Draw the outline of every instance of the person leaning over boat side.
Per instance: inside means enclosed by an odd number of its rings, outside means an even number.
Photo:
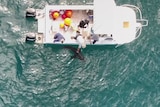
[[[57,32],[54,36],[54,42],[59,42],[63,43],[65,40],[65,39],[62,34],[58,33]]]
[[[90,32],[89,25],[89,20],[88,19],[84,19],[80,21],[78,25],[78,29],[81,33],[82,34],[84,39],[88,39],[86,38],[90,35],[89,32]]]
[[[75,37],[71,37],[71,39],[73,39],[77,40],[78,44],[79,44],[77,49],[77,53],[79,53],[81,48],[85,48],[86,46],[85,40],[82,35],[81,35],[79,31],[76,31],[76,36]]]
[[[92,44],[95,44],[99,39],[98,35],[94,34],[91,34],[90,39],[93,40]]]
[[[91,32],[87,38],[89,40],[90,44],[95,44],[98,40],[99,42],[99,36],[98,35],[94,33],[93,29],[91,27]]]

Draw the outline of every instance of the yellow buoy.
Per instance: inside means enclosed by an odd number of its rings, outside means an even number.
[[[67,26],[70,26],[72,22],[73,21],[69,18],[65,18],[64,20],[64,24]]]
[[[64,26],[65,26],[63,22],[61,23],[60,24],[60,28],[64,28]]]

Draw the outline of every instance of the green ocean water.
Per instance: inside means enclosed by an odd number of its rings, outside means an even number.
[[[72,54],[69,50],[64,49],[60,46],[32,44],[24,43],[25,33],[37,30],[37,21],[26,20],[25,15],[25,11],[26,7],[43,8],[46,3],[51,4],[61,4],[62,2],[68,4],[85,4],[89,2],[94,2],[91,0],[65,0],[67,1],[59,0],[0,0],[0,107],[160,107],[160,0],[115,0],[117,5],[126,4],[130,4],[138,6],[142,11],[143,17],[149,20],[149,25],[143,28],[141,36],[133,42],[116,48],[108,46],[98,46],[94,47],[90,46],[82,50],[86,61],[82,61],[77,59],[69,59]]]

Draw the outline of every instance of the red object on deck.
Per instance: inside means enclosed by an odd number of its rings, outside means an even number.
[[[61,16],[63,20],[64,19],[68,17],[64,14]]]
[[[65,13],[66,17],[71,18],[73,13],[72,10],[66,10]]]

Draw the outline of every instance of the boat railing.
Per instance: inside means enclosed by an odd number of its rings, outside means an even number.
[[[140,17],[137,17],[137,22],[140,23],[141,23],[141,27],[146,26],[148,26],[148,20],[144,19],[143,19],[141,10],[139,9],[140,8],[134,5],[125,4],[120,6],[127,7],[128,7],[134,10],[138,15],[136,15]]]
[[[138,6],[127,4],[122,5],[120,6],[127,7],[128,7],[132,9],[136,12],[137,16],[136,14],[137,17],[136,18],[137,23],[136,30],[136,38],[134,39],[136,39],[140,36],[142,31],[142,27],[147,26],[148,26],[148,20],[147,19],[143,19],[141,10],[139,9],[141,8],[136,7]]]
[[[136,38],[134,39],[136,39],[140,36],[142,31],[142,27],[137,27],[136,30]]]

